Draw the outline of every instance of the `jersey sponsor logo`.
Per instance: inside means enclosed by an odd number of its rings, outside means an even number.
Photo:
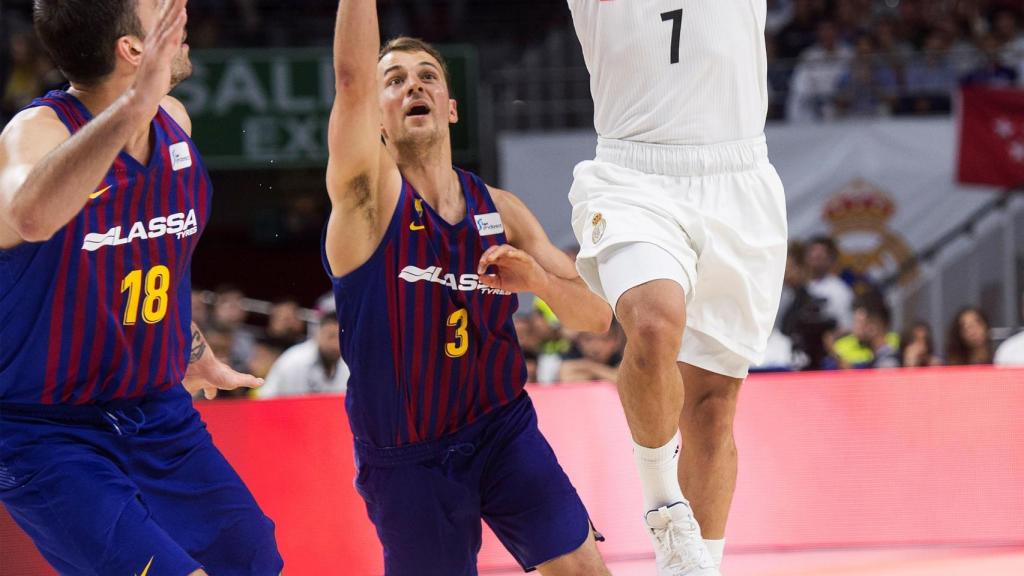
[[[475,274],[464,274],[458,277],[452,273],[445,273],[440,266],[433,266],[423,269],[411,265],[405,267],[399,274],[399,278],[407,282],[412,283],[423,281],[439,284],[447,287],[452,290],[470,292],[479,290],[481,293],[507,296],[513,294],[508,291],[492,288],[479,283],[479,276]]]
[[[499,212],[490,213],[475,215],[474,219],[480,236],[486,236],[504,233],[504,228]]]
[[[194,235],[198,232],[197,218],[193,209],[186,213],[176,213],[166,217],[162,216],[151,219],[147,223],[140,221],[133,224],[130,228],[126,237],[122,237],[122,226],[111,227],[106,233],[90,233],[85,236],[82,247],[83,250],[93,252],[104,246],[118,246],[128,244],[138,239],[154,239],[170,234],[174,234],[178,240]]]
[[[89,195],[89,199],[95,199],[101,196],[109,190],[112,186],[107,186]]]
[[[182,141],[169,146],[169,151],[172,167],[172,171],[178,171],[192,166],[192,159],[188,142]]]

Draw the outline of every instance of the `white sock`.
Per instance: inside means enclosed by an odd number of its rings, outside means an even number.
[[[705,539],[704,541],[717,567],[721,567],[724,554],[725,539],[711,540]]]
[[[677,473],[679,444],[674,436],[667,444],[658,448],[647,448],[634,443],[634,457],[640,476],[646,510],[652,510],[684,500],[683,495],[679,486]]]

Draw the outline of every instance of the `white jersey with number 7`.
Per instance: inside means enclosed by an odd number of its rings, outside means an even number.
[[[767,107],[767,66],[764,35],[767,0],[568,0],[591,79],[591,91],[595,106],[595,128],[602,138],[662,144],[701,145],[750,139],[763,133]]]

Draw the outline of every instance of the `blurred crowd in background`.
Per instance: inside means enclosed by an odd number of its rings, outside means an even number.
[[[1020,0],[768,0],[767,43],[771,100],[770,118],[796,122],[860,116],[950,114],[954,91],[962,85],[1024,86],[1024,2]],[[883,293],[839,269],[835,242],[824,237],[791,244],[782,302],[765,363],[754,370],[805,370],[1004,363],[1024,363],[1024,336],[1013,336],[996,349],[986,317],[977,307],[951,312],[946,327],[915,323],[896,334]],[[245,297],[258,286],[239,278],[240,287],[226,286],[193,294],[193,313],[214,352],[237,369],[268,379],[258,397],[343,391],[348,375],[338,347],[338,326],[329,296],[313,303],[283,300],[272,303]],[[479,54],[482,84],[497,79],[507,67],[522,66],[530,49],[549,45],[579,61],[579,48],[548,41],[553,37],[574,39],[565,0],[380,0],[382,35],[412,34],[433,42],[471,44]],[[336,0],[190,0],[189,42],[193,48],[330,45]],[[514,320],[529,367],[530,380],[543,384],[613,379],[626,343],[617,325],[605,334],[574,333],[563,328],[545,303],[527,299]],[[31,32],[31,0],[5,0],[0,7],[0,125],[36,96],[65,84]],[[316,245],[324,212],[320,196],[296,196],[285,208],[268,215],[250,215],[265,238],[246,238],[246,242],[276,243],[292,250],[306,250]],[[945,330],[947,346],[940,350],[934,345],[936,330]],[[314,269],[302,278],[323,280]],[[241,186],[247,174],[232,175]]]
[[[833,239],[822,236],[790,244],[781,303],[765,361],[751,372],[880,368],[921,368],[945,365],[1024,365],[1024,332],[996,343],[984,312],[976,306],[952,312],[946,326],[931,326],[925,322],[915,322],[896,333],[884,295],[863,278],[838,268],[839,253]],[[238,392],[235,396],[272,397],[345,391],[348,375],[338,344],[339,329],[331,294],[325,294],[309,310],[290,300],[270,304],[246,298],[237,287],[223,286],[214,291],[194,291],[193,316],[203,330],[213,351],[236,369],[267,379],[264,388],[254,392]],[[546,302],[526,295],[513,319],[527,365],[529,382],[547,385],[592,381],[614,381],[627,342],[617,322],[603,335],[564,329]],[[945,330],[946,348],[936,348],[935,330]]]
[[[961,84],[1018,85],[1024,80],[1024,4],[1019,0],[768,0],[767,36],[772,118],[805,121],[850,116],[941,114],[950,112],[952,92]],[[551,38],[573,38],[565,0],[380,0],[382,36],[411,34],[433,42],[470,44],[479,52],[482,83],[496,80],[510,68],[529,66],[531,49],[552,43]],[[232,47],[329,46],[336,0],[192,0],[190,4],[189,43],[194,49]],[[6,0],[3,9],[0,81],[0,122],[46,88],[62,84],[31,32],[30,0]],[[554,49],[571,55],[551,54],[542,59],[582,65],[578,47],[554,42]]]

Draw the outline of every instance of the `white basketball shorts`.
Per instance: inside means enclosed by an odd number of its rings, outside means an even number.
[[[596,159],[577,164],[570,194],[573,230],[580,245],[576,268],[592,290],[614,306],[626,290],[656,279],[675,280],[686,293],[687,321],[678,361],[735,378],[746,377],[749,366],[761,363],[779,304],[787,249],[787,221],[783,184],[769,161],[764,136],[751,140],[703,146],[674,146],[599,139]]]

